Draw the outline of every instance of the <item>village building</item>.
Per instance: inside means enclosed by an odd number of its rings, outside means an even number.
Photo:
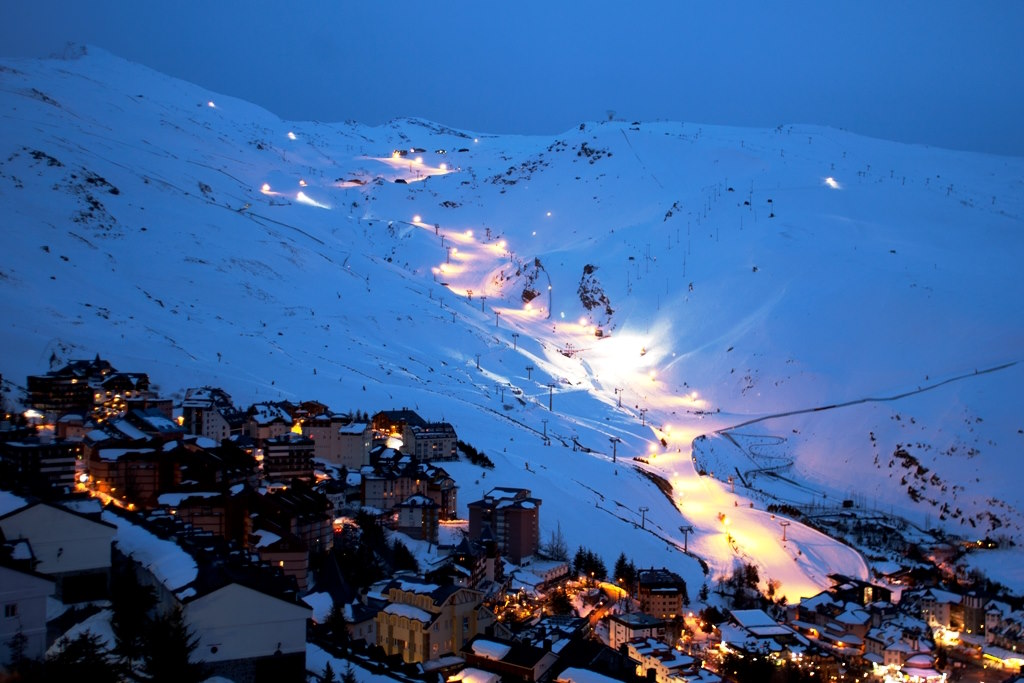
[[[502,680],[524,681],[530,683],[545,680],[549,671],[558,660],[558,656],[549,650],[516,641],[500,639],[492,636],[477,636],[462,646],[460,653],[468,666],[501,676]]]
[[[78,442],[52,438],[46,433],[38,436],[31,436],[20,440],[0,441],[0,473],[7,486],[19,485],[36,494],[45,496],[54,491],[72,490],[76,482],[76,471],[83,452],[82,444]]]
[[[428,462],[438,460],[457,460],[458,439],[454,427],[446,422],[428,422],[414,411],[404,408],[400,410],[382,411],[374,415],[372,421],[375,444],[392,446],[411,456],[418,462]]]
[[[638,570],[636,576],[636,594],[640,604],[640,611],[662,619],[675,619],[682,616],[684,607],[689,601],[685,582],[679,575],[664,568],[652,568]]]
[[[268,480],[287,483],[297,479],[312,483],[314,477],[314,467],[313,460],[314,444],[313,440],[294,433],[285,433],[279,436],[264,438],[263,455],[263,473]]]
[[[717,683],[722,680],[719,676],[704,668],[700,660],[679,651],[665,643],[652,638],[629,641],[626,645],[628,657],[635,665],[635,675],[655,683]]]
[[[27,377],[28,403],[32,408],[44,413],[50,413],[58,417],[66,413],[91,414],[95,405],[102,397],[97,398],[96,395],[104,379],[116,371],[110,363],[103,360],[97,355],[94,360],[74,360],[57,370],[41,375]]]
[[[269,680],[301,680],[305,678],[306,658],[306,623],[312,611],[306,606],[232,581],[220,587],[186,599],[183,606],[183,616],[198,640],[194,657],[206,665],[211,672],[237,682]]]
[[[302,426],[302,433],[314,441],[314,457],[324,462],[352,470],[356,470],[370,463],[370,452],[373,441],[371,423],[353,420],[349,416],[322,414],[306,420]]]
[[[182,413],[182,424],[188,433],[205,436],[219,443],[229,437],[242,434],[246,419],[245,413],[234,407],[231,397],[221,389],[207,386],[187,389],[181,405]]]
[[[802,653],[811,645],[810,640],[797,632],[792,628],[778,622],[761,609],[729,610],[729,619],[718,626],[722,650],[754,654],[764,654],[789,652]]]
[[[665,642],[667,632],[665,620],[640,612],[634,613],[616,613],[609,616],[609,647],[617,649],[623,644],[633,640],[641,639],[645,641],[650,639]]]
[[[398,578],[385,582],[378,592],[386,601],[386,605],[378,612],[376,627],[377,643],[388,656],[399,656],[406,663],[432,661],[444,655],[458,652],[466,642],[486,631],[495,621],[495,615],[482,605],[483,595],[479,591],[459,586],[441,586],[416,579]]]
[[[119,558],[130,562],[141,584],[154,588],[157,599],[156,612],[161,613],[180,607],[186,625],[198,640],[193,659],[207,666],[210,673],[241,683],[262,680],[301,680],[305,674],[306,627],[312,610],[297,601],[293,582],[272,567],[250,563],[243,556],[220,554],[216,536],[191,532],[183,523],[168,537],[166,525],[155,526],[159,516],[147,520],[123,511],[108,509],[103,512],[103,519],[117,528],[114,542]]]
[[[40,503],[33,503],[19,508],[0,516],[0,531],[8,542],[20,539],[28,540],[34,560],[33,570],[55,581],[55,597],[67,603],[104,599],[108,596],[111,565],[111,545],[116,529],[108,523],[59,506]]]
[[[414,539],[427,541],[435,545],[438,541],[439,523],[439,504],[424,495],[416,494],[409,497],[397,505],[398,519],[396,529]]]
[[[5,552],[8,548],[0,547],[0,632],[0,671],[12,663],[12,645],[16,636],[24,638],[21,655],[29,658],[42,659],[47,647],[47,600],[55,593],[55,580],[23,566],[19,567],[18,557],[13,558]]]
[[[539,546],[539,511],[541,500],[532,497],[529,489],[497,487],[486,493],[483,499],[468,504],[469,518],[469,536],[473,539],[481,539],[484,528],[489,529],[502,556],[517,564],[537,553]]]
[[[282,436],[290,432],[293,426],[293,419],[283,406],[273,403],[257,403],[250,407],[246,414],[247,417],[244,426],[243,434],[251,438],[259,448],[263,448],[266,440]]]

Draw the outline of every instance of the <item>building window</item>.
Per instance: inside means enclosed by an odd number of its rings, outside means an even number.
[[[17,617],[18,613],[18,603],[9,603],[4,605],[4,618],[12,618]]]

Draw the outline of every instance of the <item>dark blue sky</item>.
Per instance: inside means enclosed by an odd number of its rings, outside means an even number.
[[[300,3],[224,0],[145,2],[101,0],[8,0],[0,11],[0,55],[43,56],[61,53],[67,41],[92,44],[174,76],[259,104],[287,119],[378,123],[400,116],[418,116],[477,132],[555,134],[614,110],[619,118],[769,127],[785,123],[818,123],[881,138],[1024,157],[1024,3],[1013,0],[906,2],[618,2],[592,1],[442,2],[311,0]]]

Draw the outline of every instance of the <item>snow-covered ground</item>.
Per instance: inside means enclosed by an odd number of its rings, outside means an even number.
[[[0,61],[0,190],[5,242],[0,258],[0,308],[6,323],[0,369],[7,388],[68,359],[101,355],[121,370],[148,372],[164,394],[180,397],[188,386],[219,384],[242,405],[258,400],[316,398],[338,411],[408,407],[454,424],[459,435],[497,463],[491,472],[466,463],[444,464],[459,484],[460,510],[494,486],[523,486],[540,499],[543,537],[560,524],[570,545],[594,548],[609,566],[623,550],[639,565],[668,566],[685,577],[693,594],[741,561],[755,562],[791,601],[826,587],[830,571],[865,577],[869,568],[857,552],[795,522],[784,529],[765,509],[770,501],[823,505],[848,500],[967,536],[1021,538],[1022,477],[1012,463],[1024,444],[1024,420],[1017,409],[1024,344],[1024,284],[1016,265],[1024,250],[1024,160],[893,144],[822,127],[787,125],[768,130],[676,123],[587,122],[557,137],[492,136],[407,118],[381,127],[282,121],[267,112],[92,50],[77,61]],[[664,494],[644,470],[670,483]]]

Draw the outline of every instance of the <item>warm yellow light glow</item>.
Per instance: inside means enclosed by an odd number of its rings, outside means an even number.
[[[422,216],[418,214],[413,216],[413,222],[416,223],[420,223],[422,220]]]
[[[211,108],[216,108],[216,107],[215,103],[211,100],[207,102],[207,106]]]
[[[296,196],[296,201],[306,205],[329,210],[330,206],[318,202],[307,195],[303,192],[299,191]]]
[[[824,182],[828,186],[833,189],[841,189],[840,184],[832,177],[827,177]]]
[[[447,164],[443,162],[439,164],[439,169],[443,170],[441,171],[446,171],[448,168]]]
[[[261,187],[261,191],[262,193],[267,194],[271,191],[271,187],[269,183],[264,183]]]
[[[302,187],[306,187],[307,185],[306,181],[304,179],[300,179],[299,181],[299,185]]]
[[[287,137],[291,140],[296,140],[296,135],[294,134],[295,133],[290,131],[287,133]]]

